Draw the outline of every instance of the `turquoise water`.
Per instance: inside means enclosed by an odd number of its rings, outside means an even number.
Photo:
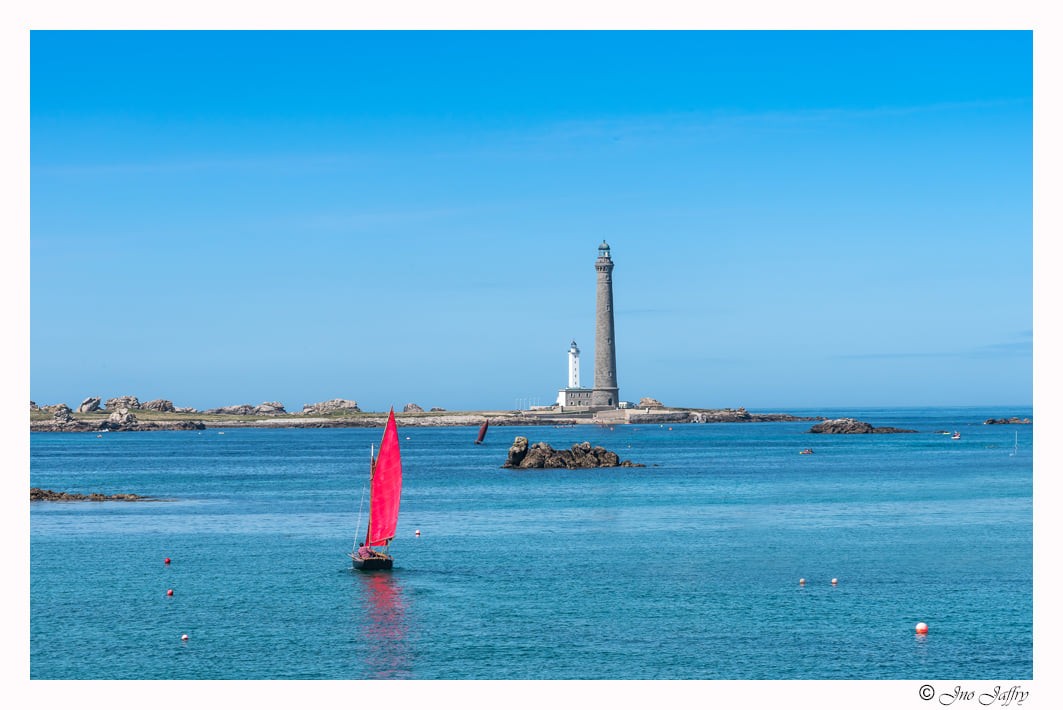
[[[916,435],[807,435],[810,422],[554,428],[491,428],[484,446],[473,446],[476,428],[400,428],[406,482],[392,573],[351,573],[346,555],[364,521],[369,446],[379,441],[381,429],[223,430],[90,434],[31,434],[31,486],[76,492],[128,492],[168,499],[156,503],[31,503],[31,677],[38,679],[1030,679],[1032,675],[1032,426],[981,425],[986,417],[1030,416],[1030,410],[996,409],[814,411],[920,430]],[[561,448],[587,439],[647,468],[513,472],[499,468],[517,434]],[[925,638],[913,633],[919,620],[931,627]],[[960,441],[934,432],[959,429]]]

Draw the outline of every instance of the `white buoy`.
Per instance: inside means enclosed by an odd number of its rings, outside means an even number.
[[[806,582],[807,581],[803,578],[802,578],[800,579],[799,580],[799,585],[804,586]]]
[[[927,634],[928,630],[928,625],[924,622],[920,622],[916,624],[915,630],[917,634],[923,635]]]
[[[181,639],[183,641],[187,641],[189,640],[189,636],[186,634],[182,634]]]
[[[833,578],[830,583],[834,586],[836,586],[838,582],[837,578]]]

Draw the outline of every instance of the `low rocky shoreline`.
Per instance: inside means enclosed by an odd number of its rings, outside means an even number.
[[[338,399],[304,405],[301,413],[288,413],[280,402],[266,402],[260,405],[236,405],[199,411],[189,408],[176,407],[168,400],[154,400],[142,404],[135,396],[108,399],[104,409],[98,397],[87,398],[75,411],[65,404],[39,406],[31,402],[31,431],[82,433],[176,430],[197,430],[225,428],[380,428],[386,423],[387,413],[363,412],[354,400]],[[816,421],[824,417],[800,417],[779,413],[764,414],[752,413],[743,408],[709,409],[681,409],[665,407],[655,400],[643,400],[647,406],[620,410],[594,411],[558,407],[529,410],[498,410],[451,412],[435,406],[427,411],[413,403],[406,404],[396,418],[400,427],[432,427],[479,426],[486,420],[490,426],[573,426],[579,424],[598,424],[604,426],[624,424]]]
[[[65,404],[40,406],[30,402],[30,428],[32,432],[104,433],[111,432],[253,428],[381,428],[386,424],[387,413],[363,412],[355,400],[335,399],[304,405],[301,412],[288,412],[280,402],[265,402],[259,405],[244,404],[213,408],[201,411],[188,407],[177,407],[169,400],[157,399],[142,403],[134,395],[102,400],[98,397],[87,397],[75,411]],[[819,430],[813,427],[813,433],[897,433],[905,431],[873,426],[864,423],[827,425],[831,422],[856,422],[850,419],[829,420],[823,416],[798,416],[782,413],[755,413],[742,408],[670,408],[651,398],[643,398],[637,407],[600,411],[554,407],[546,407],[529,410],[493,410],[452,412],[436,406],[426,410],[414,403],[408,403],[395,415],[399,427],[435,427],[478,426],[487,421],[490,426],[567,426],[594,424],[601,426],[637,424],[821,422]],[[1030,418],[987,418],[983,424],[1030,424]]]

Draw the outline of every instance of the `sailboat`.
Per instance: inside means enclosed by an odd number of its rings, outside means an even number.
[[[488,428],[489,422],[485,419],[480,428],[478,434],[475,444],[479,445],[483,443],[484,438]]]
[[[374,458],[371,452],[369,517],[366,536],[356,549],[348,554],[352,559],[354,569],[366,571],[392,569],[394,560],[388,552],[390,541],[395,537],[402,485],[402,470],[398,436],[394,413],[392,408],[381,440],[379,455]]]
[[[1013,456],[1017,455],[1018,451],[1018,439],[1017,432],[1014,433],[1015,437],[1013,452],[1009,456]]]

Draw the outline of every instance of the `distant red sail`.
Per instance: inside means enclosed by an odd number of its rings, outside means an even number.
[[[385,545],[395,536],[400,502],[402,482],[402,470],[398,436],[393,408],[389,414],[372,478],[370,496],[370,516],[366,545]]]
[[[477,444],[482,444],[488,427],[488,420],[485,420],[479,429],[478,436],[475,442]]]

